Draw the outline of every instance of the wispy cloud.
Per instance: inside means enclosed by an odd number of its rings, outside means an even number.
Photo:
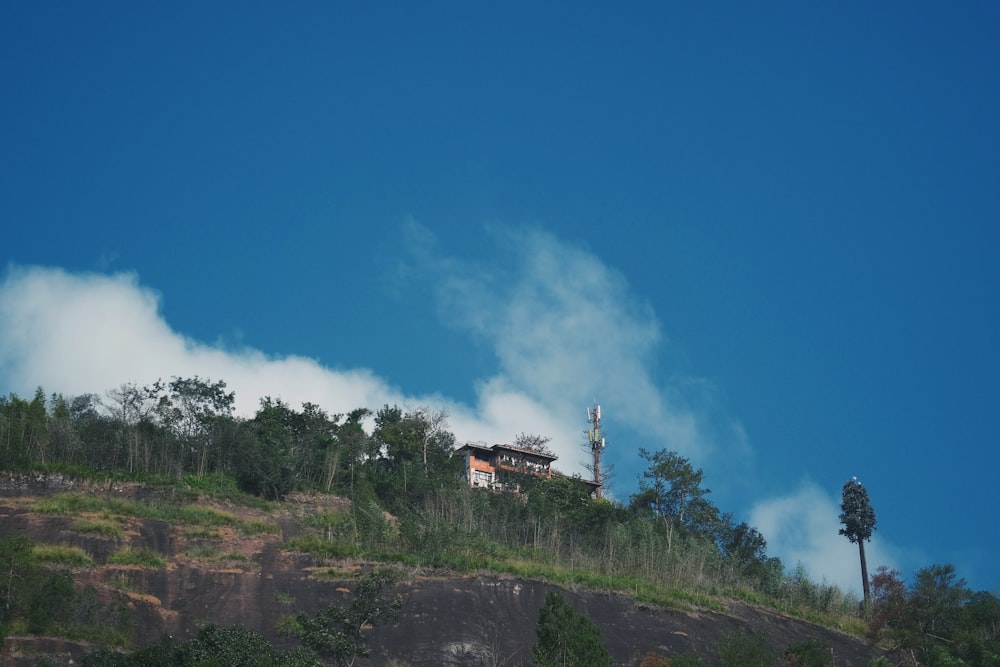
[[[402,269],[402,275],[421,278],[434,292],[442,320],[477,337],[496,353],[498,367],[496,376],[480,383],[481,408],[488,411],[494,392],[501,388],[545,409],[564,428],[551,432],[557,453],[575,449],[569,460],[579,459],[578,441],[567,442],[556,434],[581,434],[585,406],[598,397],[605,412],[653,447],[667,447],[696,458],[705,458],[721,444],[713,435],[713,426],[702,420],[709,382],[685,377],[664,384],[654,379],[658,353],[666,346],[659,323],[650,305],[634,292],[622,274],[603,263],[594,253],[538,229],[493,227],[490,259],[449,257],[439,249],[436,238],[423,226],[412,222],[408,225],[410,260]],[[728,435],[742,447],[746,441],[737,425]]]

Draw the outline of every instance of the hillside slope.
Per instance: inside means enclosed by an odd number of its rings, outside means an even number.
[[[281,618],[299,611],[312,613],[350,598],[351,573],[364,564],[348,561],[321,563],[309,556],[283,551],[282,542],[300,530],[299,518],[325,504],[338,503],[339,499],[298,496],[270,511],[250,509],[204,501],[204,505],[238,515],[242,520],[273,524],[276,532],[247,535],[227,525],[212,530],[211,535],[159,519],[129,518],[121,536],[111,538],[81,532],[73,527],[80,517],[38,512],[37,499],[68,491],[127,499],[145,498],[154,492],[137,486],[95,487],[60,478],[9,475],[0,480],[0,535],[27,534],[38,544],[76,545],[92,556],[95,566],[73,569],[76,582],[95,586],[105,598],[125,601],[133,613],[137,646],[145,646],[168,634],[182,640],[192,638],[207,622],[222,626],[241,624],[262,633],[278,647],[291,647],[290,639],[278,636],[274,628]],[[392,660],[411,665],[530,665],[538,613],[546,594],[557,587],[545,582],[488,574],[469,576],[410,569],[398,589],[405,602],[399,621],[370,630],[371,665],[386,665]],[[668,656],[691,650],[708,659],[716,642],[729,632],[764,632],[775,650],[812,639],[832,648],[837,666],[864,667],[878,652],[854,637],[735,601],[720,601],[726,611],[685,611],[638,604],[622,593],[559,589],[574,607],[594,620],[616,665],[635,665],[650,650]],[[76,664],[89,647],[34,639],[7,638],[3,666],[35,665],[40,655],[48,655],[57,664]],[[124,548],[155,551],[167,560],[165,569],[109,564],[109,555]],[[208,551],[217,555],[210,559],[196,557]]]

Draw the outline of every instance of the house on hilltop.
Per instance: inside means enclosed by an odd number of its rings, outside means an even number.
[[[562,475],[552,469],[552,463],[559,457],[550,453],[503,444],[488,446],[482,442],[468,442],[455,451],[465,459],[465,477],[470,487],[500,490],[505,489],[504,482],[500,478],[504,472],[526,475],[546,479]],[[590,494],[594,494],[599,486],[586,480],[581,480],[590,487]]]
[[[497,475],[502,471],[529,475],[542,478],[551,478],[552,474],[551,463],[559,457],[554,455],[537,451],[499,444],[488,446],[484,443],[474,443],[470,442],[455,450],[464,457],[467,481],[471,487],[496,489],[503,487]]]

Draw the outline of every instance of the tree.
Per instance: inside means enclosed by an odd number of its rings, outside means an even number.
[[[876,571],[871,580],[872,599],[871,618],[869,624],[869,637],[873,642],[878,640],[883,633],[892,633],[901,630],[906,621],[908,602],[908,595],[905,584],[902,580],[899,572],[882,565]]]
[[[734,525],[731,514],[725,513],[720,519],[716,538],[718,547],[736,573],[755,582],[764,589],[771,587],[780,577],[780,560],[774,558],[768,559],[766,551],[767,543],[762,534],[754,527],[749,526],[745,521]]]
[[[972,595],[972,591],[967,588],[964,578],[958,578],[953,565],[931,565],[918,571],[910,598],[910,625],[927,644],[939,642],[951,643],[962,622],[962,608]]]
[[[357,470],[364,462],[369,453],[368,449],[371,439],[363,429],[363,420],[371,416],[371,412],[366,408],[358,408],[349,413],[345,422],[339,427],[337,435],[338,442],[343,451],[349,472],[349,477],[347,490],[350,498],[354,499],[354,486]],[[324,486],[325,490],[329,491],[329,486]],[[331,477],[328,482],[334,482]]]
[[[26,604],[31,589],[30,582],[34,577],[37,567],[32,550],[31,540],[25,535],[12,535],[0,540],[0,630],[21,612]]]
[[[703,470],[693,468],[688,459],[675,452],[664,449],[653,453],[641,448],[639,454],[650,463],[639,482],[640,492],[632,496],[632,509],[651,511],[657,517],[663,519],[667,532],[667,552],[672,552],[674,525],[699,532],[712,532],[719,522],[718,511],[705,497],[711,491],[701,487]]]
[[[179,443],[188,448],[193,459],[192,466],[200,477],[209,471],[209,458],[213,451],[213,428],[220,420],[232,418],[236,394],[225,391],[226,383],[222,381],[213,382],[196,377],[190,378],[175,377],[167,386],[159,381],[146,390],[152,395],[159,397],[157,411],[163,424],[173,432]],[[174,461],[178,466],[182,461]]]
[[[240,448],[240,454],[232,463],[232,469],[242,490],[274,499],[280,499],[290,490],[293,482],[292,457],[295,423],[299,415],[282,401],[267,396],[259,400],[260,406],[253,419],[247,423],[247,430]]]
[[[514,438],[514,446],[520,448],[544,454],[551,455],[552,453],[547,444],[551,441],[550,437],[533,434],[527,434],[523,432]]]
[[[391,589],[399,576],[396,571],[385,567],[374,569],[360,576],[350,604],[345,608],[332,605],[312,617],[301,612],[283,625],[285,632],[300,639],[304,646],[322,658],[332,660],[340,667],[353,665],[357,657],[366,657],[369,653],[365,631],[379,620],[396,618],[402,605],[401,595],[391,595]]]
[[[151,418],[157,404],[155,392],[151,388],[138,386],[133,383],[125,383],[114,389],[107,391],[105,405],[119,430],[118,437],[119,442],[124,444],[127,452],[126,467],[129,472],[148,471],[149,462],[148,441],[145,456],[140,455],[140,424]]]
[[[28,404],[27,415],[28,436],[26,440],[30,461],[46,464],[48,444],[48,416],[46,408],[46,397],[42,387],[38,387],[32,401]]]
[[[719,533],[720,548],[724,554],[742,566],[764,561],[766,557],[766,541],[762,534],[754,527],[749,526],[745,521],[734,525],[731,521],[731,516],[727,513],[722,522]]]
[[[454,447],[454,436],[447,430],[448,422],[448,414],[445,409],[429,410],[421,408],[415,411],[411,417],[417,422],[416,430],[420,437],[424,477],[430,476],[432,465],[429,459],[429,454],[446,452],[450,454]]]
[[[539,640],[534,649],[534,654],[536,667],[610,667],[612,663],[611,657],[601,642],[599,630],[587,616],[576,613],[558,592],[549,592],[541,609],[536,633]]]
[[[844,527],[839,530],[839,534],[846,536],[850,542],[859,544],[859,549],[865,608],[867,613],[871,607],[871,591],[864,548],[864,542],[869,541],[876,524],[876,516],[871,504],[867,491],[856,478],[846,481],[843,487],[840,520]]]
[[[69,401],[61,394],[52,394],[50,401],[51,405],[50,409],[49,428],[50,451],[53,459],[65,463],[74,463],[80,448],[80,439],[73,426],[70,411]]]
[[[959,665],[974,667],[996,667],[1000,663],[1000,601],[993,594],[983,591],[974,593],[968,588],[964,579],[958,577],[952,565],[933,565],[917,571],[912,587],[907,589],[896,571],[881,566],[872,578],[873,610],[870,631],[870,640],[889,639],[893,642],[892,651],[900,651],[906,663],[932,666]]]
[[[959,635],[959,645],[963,658],[971,665],[1000,665],[1000,600],[992,592],[980,591],[971,595],[962,608],[962,630]]]
[[[399,407],[386,405],[375,414],[375,428],[371,439],[379,454],[376,464],[383,474],[376,484],[380,498],[391,506],[407,498],[421,497],[426,491],[441,485],[453,486],[457,484],[461,463],[460,459],[453,457],[455,439],[453,434],[446,430],[447,414],[443,411],[434,411],[423,408],[405,412]]]
[[[305,402],[302,406],[302,411],[298,418],[296,433],[297,439],[297,446],[294,452],[294,460],[298,462],[297,475],[311,479],[328,493],[337,474],[341,459],[341,445],[338,436],[342,414],[329,415],[315,403]]]
[[[95,394],[90,393],[75,396],[69,404],[69,415],[74,433],[79,440],[79,448],[80,462],[100,470],[114,469],[116,457],[114,445],[119,429],[112,419],[103,413],[101,399]]]

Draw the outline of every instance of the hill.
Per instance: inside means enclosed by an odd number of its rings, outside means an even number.
[[[367,563],[353,558],[322,558],[290,549],[311,515],[348,502],[334,496],[291,494],[284,502],[249,506],[203,496],[195,502],[177,503],[172,490],[138,485],[83,482],[56,475],[4,474],[0,477],[0,536],[28,535],[36,545],[54,545],[90,558],[90,562],[70,566],[76,586],[92,586],[104,603],[118,601],[129,610],[134,628],[134,647],[147,646],[166,634],[181,640],[193,638],[206,623],[224,627],[239,623],[266,636],[277,648],[290,648],[295,642],[275,632],[279,620],[300,611],[312,613],[350,598],[354,577]],[[468,574],[409,566],[397,588],[405,603],[399,621],[373,628],[369,633],[370,665],[530,665],[539,610],[547,592],[558,589],[576,610],[585,614],[600,628],[602,639],[617,665],[636,665],[650,651],[667,657],[691,651],[708,660],[725,637],[762,633],[775,652],[811,640],[831,649],[837,666],[862,667],[880,653],[857,638],[737,600],[714,598],[702,606],[686,604],[679,608],[640,603],[623,591],[559,586],[548,581],[486,572]],[[4,644],[3,666],[34,666],[44,656],[54,664],[76,664],[95,644],[10,636]],[[121,553],[146,557],[123,558]]]

